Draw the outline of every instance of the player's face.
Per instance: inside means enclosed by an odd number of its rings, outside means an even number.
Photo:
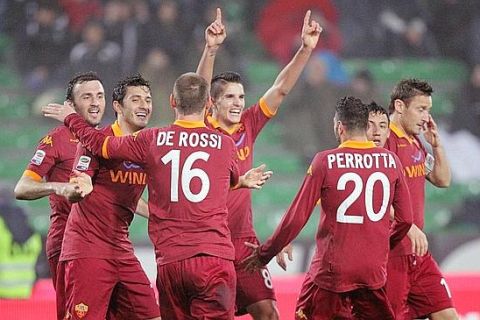
[[[152,108],[152,99],[150,91],[147,86],[128,86],[122,104],[117,112],[122,116],[127,124],[135,131],[142,129],[147,126],[148,123],[151,116]]]
[[[100,123],[105,110],[105,95],[103,86],[98,80],[94,80],[75,84],[73,91],[73,104],[76,111],[79,114],[90,124],[95,126]]]
[[[245,95],[243,85],[239,83],[226,83],[223,93],[214,101],[214,115],[217,121],[224,124],[225,126],[229,127],[240,122],[241,117],[243,110],[245,106]]]
[[[371,112],[369,115],[368,123],[367,136],[368,140],[373,141],[377,147],[383,147],[385,144],[389,134],[388,120],[387,115],[379,113],[375,113]]]
[[[401,124],[405,132],[409,135],[418,135],[425,129],[427,124],[429,120],[430,110],[432,106],[432,101],[431,96],[419,95],[412,98],[409,104],[403,108],[401,119]]]

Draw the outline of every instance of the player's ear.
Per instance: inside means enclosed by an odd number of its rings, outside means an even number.
[[[395,99],[394,102],[394,106],[395,110],[398,114],[402,114],[406,106],[403,100],[399,99]]]
[[[123,116],[123,112],[121,104],[117,101],[113,101],[112,105],[114,110],[116,114],[122,114]]]
[[[169,101],[170,99],[170,104],[172,108],[176,108],[176,102],[173,96],[173,94],[170,94]]]

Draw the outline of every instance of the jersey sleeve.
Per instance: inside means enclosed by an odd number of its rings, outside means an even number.
[[[229,164],[231,174],[230,177],[230,186],[237,186],[239,182],[240,171],[238,165],[238,158],[236,152],[236,147],[233,141],[230,138],[232,146],[231,149],[230,162],[230,166]]]
[[[297,236],[305,225],[310,217],[314,208],[321,196],[321,187],[324,176],[319,155],[317,154],[309,168],[300,189],[274,233],[264,244],[259,247],[260,260],[266,264],[279,252]]]
[[[138,132],[132,135],[118,137],[108,136],[102,132],[97,130],[89,125],[79,114],[72,114],[65,119],[65,123],[78,138],[83,145],[95,155],[101,156],[106,159],[119,159],[131,161],[140,164],[144,164],[144,159],[147,153],[147,148],[148,144],[145,138],[146,136],[145,132],[146,130]]]
[[[392,233],[390,237],[390,247],[392,248],[403,239],[403,238],[408,232],[413,222],[413,213],[410,194],[400,161],[395,154],[395,159],[397,166],[397,172],[398,178],[395,187],[394,195],[392,203],[395,212],[394,217],[395,223],[394,221]]]
[[[56,147],[60,143],[58,135],[53,134],[49,134],[42,138],[38,145],[36,150],[27,167],[24,173],[26,175],[37,181],[41,181],[43,177],[47,175],[50,170],[54,167],[58,157],[58,151]]]
[[[92,178],[99,169],[99,163],[98,158],[94,155],[80,143],[77,146],[77,148],[73,168],[74,169],[87,174]]]
[[[263,97],[261,98],[258,103],[252,106],[245,111],[244,119],[242,120],[246,125],[252,132],[251,133],[254,141],[258,135],[263,128],[266,124],[275,114],[271,112]]]

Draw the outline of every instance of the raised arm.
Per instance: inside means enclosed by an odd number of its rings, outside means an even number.
[[[210,24],[205,31],[205,38],[206,44],[199,63],[196,73],[203,77],[207,82],[210,85],[213,74],[214,63],[217,52],[220,46],[226,38],[226,29],[222,22],[222,18],[221,9],[217,7],[217,12],[215,21]]]
[[[318,23],[314,20],[310,21],[311,11],[309,10],[305,14],[301,37],[302,43],[292,60],[287,64],[279,74],[271,88],[269,88],[263,97],[270,110],[273,114],[277,111],[284,98],[294,86],[303,70],[312,52],[316,46],[322,29]]]
[[[443,146],[441,144],[437,126],[432,117],[429,115],[429,121],[427,124],[427,128],[424,134],[426,141],[432,146],[434,161],[434,165],[431,172],[427,175],[427,179],[435,186],[445,188],[450,186],[451,178],[451,173],[450,169]]]

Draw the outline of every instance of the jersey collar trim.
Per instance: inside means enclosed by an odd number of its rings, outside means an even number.
[[[415,140],[407,136],[405,132],[400,128],[392,122],[390,124],[390,129],[397,137],[406,139],[410,144]]]
[[[219,129],[226,133],[227,133],[230,135],[234,134],[241,126],[241,124],[237,124],[232,127],[232,128],[228,130],[224,129],[220,126],[219,122],[210,115],[208,116],[207,116],[206,120],[213,128],[218,130]]]
[[[199,128],[206,127],[205,123],[202,121],[195,121],[181,120],[177,120],[172,124],[185,128]]]
[[[339,148],[345,148],[364,149],[373,148],[376,146],[374,142],[372,141],[356,141],[348,140],[340,144]]]
[[[118,123],[118,121],[115,121],[111,126],[113,132],[115,137],[118,137],[123,135],[122,131]]]

